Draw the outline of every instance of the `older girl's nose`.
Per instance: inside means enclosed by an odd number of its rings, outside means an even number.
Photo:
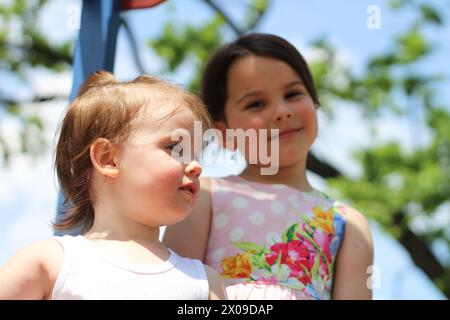
[[[291,118],[293,115],[293,113],[291,109],[283,103],[279,103],[276,107],[273,118],[274,118],[274,121],[277,122],[287,119]]]

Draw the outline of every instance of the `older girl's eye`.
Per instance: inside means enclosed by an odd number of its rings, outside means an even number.
[[[302,94],[302,92],[300,91],[291,91],[285,94],[285,98],[288,99],[296,97]]]
[[[251,103],[246,106],[245,109],[259,108],[263,106],[265,104],[261,101],[255,101]]]

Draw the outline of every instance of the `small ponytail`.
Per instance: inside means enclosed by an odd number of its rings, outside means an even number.
[[[85,94],[91,90],[92,88],[109,86],[112,85],[118,84],[119,82],[113,74],[107,71],[102,70],[92,73],[90,76],[81,86],[78,92],[77,96],[80,96]]]

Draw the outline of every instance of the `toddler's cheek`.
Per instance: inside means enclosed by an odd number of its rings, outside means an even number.
[[[166,160],[163,167],[160,166],[160,170],[157,170],[156,173],[157,179],[163,183],[167,184],[174,183],[179,183],[183,178],[184,172],[184,168],[183,164],[179,161],[175,159],[169,159],[171,160]]]

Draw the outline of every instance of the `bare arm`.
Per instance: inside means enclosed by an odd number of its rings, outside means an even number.
[[[201,178],[201,190],[194,209],[183,221],[171,226],[167,226],[163,238],[163,244],[170,248],[182,256],[194,259],[204,260],[208,242],[211,216],[211,207],[210,180],[207,178]]]
[[[29,246],[22,250],[4,265],[0,270],[0,300],[27,299],[46,299],[51,298],[51,293],[54,283],[59,265],[63,258],[63,250],[55,240],[45,240]]]
[[[372,291],[368,284],[369,275],[368,268],[373,265],[373,243],[369,224],[363,215],[354,209],[349,208],[345,215],[346,221],[346,228],[343,241],[336,260],[336,269],[333,292],[333,299],[358,300],[356,299],[367,300],[372,299]]]
[[[217,272],[209,266],[205,265],[205,269],[207,276],[210,290],[209,291],[209,300],[227,300],[227,296],[223,280]]]

